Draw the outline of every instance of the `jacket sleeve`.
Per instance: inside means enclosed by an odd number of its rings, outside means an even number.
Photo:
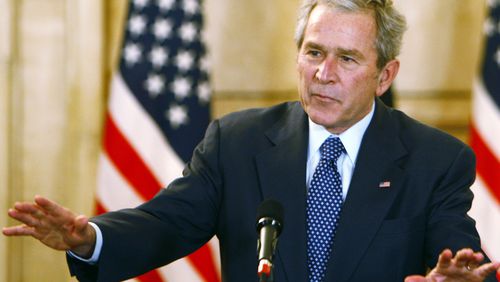
[[[447,172],[437,184],[437,188],[434,190],[430,207],[428,226],[428,230],[426,238],[428,265],[436,265],[437,261],[437,254],[441,253],[447,247],[455,253],[462,248],[470,248],[476,251],[482,251],[479,235],[476,229],[474,220],[467,214],[471,207],[473,198],[473,194],[470,188],[475,179],[475,159],[474,154],[469,147],[464,146],[450,166]],[[497,281],[493,273],[484,281]],[[485,258],[485,263],[490,261],[484,252]]]
[[[103,235],[103,245],[100,257],[97,264],[93,266],[68,258],[68,264],[72,275],[76,275],[80,281],[119,281],[136,276],[171,262],[192,253],[213,237],[215,233],[220,199],[221,180],[218,162],[219,158],[219,122],[213,121],[207,130],[205,137],[195,150],[192,158],[183,171],[183,176],[172,182],[166,189],[162,189],[153,199],[135,208],[111,212],[92,218],[91,221],[98,225]]]

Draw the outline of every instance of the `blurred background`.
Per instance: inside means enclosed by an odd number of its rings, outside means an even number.
[[[79,213],[92,214],[94,210],[97,166],[103,131],[103,124],[111,77],[118,65],[128,4],[126,0],[0,0],[0,226],[15,224],[5,216],[7,209],[17,200],[30,200],[38,194],[52,198]],[[483,23],[487,10],[486,0],[394,0],[396,6],[406,15],[409,27],[405,37],[401,57],[401,69],[394,86],[395,106],[415,118],[449,132],[467,142],[470,116],[473,81],[479,72],[483,43]],[[297,100],[295,62],[296,52],[293,36],[299,0],[257,0],[247,1],[225,0],[204,0],[203,7],[205,22],[204,36],[208,49],[212,90],[212,119],[242,108],[271,105],[282,101]],[[74,281],[69,275],[63,254],[44,247],[32,239],[9,239],[0,235],[0,281]]]

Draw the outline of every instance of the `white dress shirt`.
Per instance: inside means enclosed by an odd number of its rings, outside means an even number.
[[[365,132],[371,120],[374,113],[375,104],[373,104],[371,111],[362,119],[339,135],[333,134],[326,130],[323,126],[316,124],[309,118],[309,140],[307,166],[306,177],[306,186],[309,189],[315,169],[319,163],[321,157],[320,148],[324,141],[330,136],[339,137],[347,153],[342,153],[337,162],[337,166],[342,182],[342,189],[343,199],[345,200],[354,169],[361,142]]]
[[[371,120],[374,113],[375,104],[374,102],[371,111],[361,120],[339,135],[332,134],[326,130],[323,126],[316,124],[309,119],[309,136],[308,155],[306,177],[306,183],[307,189],[309,189],[313,174],[320,160],[320,147],[325,140],[330,136],[339,137],[347,153],[342,153],[337,161],[337,165],[342,181],[343,199],[345,200],[354,169],[356,160],[363,136]],[[89,222],[96,232],[96,243],[94,251],[90,259],[83,259],[72,252],[68,251],[69,255],[90,264],[97,263],[103,244],[103,239],[101,230],[96,224]]]

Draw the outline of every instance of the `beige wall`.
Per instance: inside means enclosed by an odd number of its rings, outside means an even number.
[[[403,94],[408,93],[426,94],[445,91],[450,92],[468,92],[471,88],[473,77],[478,65],[481,41],[482,23],[484,17],[485,7],[483,0],[421,0],[417,1],[409,0],[395,0],[396,4],[407,17],[409,28],[405,37],[401,57],[401,67],[400,74],[396,82],[397,87]]]
[[[37,0],[12,1],[2,0],[0,4],[2,19],[8,19],[1,31],[1,69],[0,80],[2,108],[0,119],[1,138],[0,143],[1,160],[0,165],[2,198],[0,222],[5,225],[7,221],[5,213],[15,200],[27,200],[38,194],[46,195],[81,213],[91,213],[94,186],[96,157],[99,146],[103,101],[103,38],[104,30],[102,1],[94,0],[41,1]],[[68,281],[69,277],[64,256],[59,252],[49,250],[31,239],[7,240],[3,235],[0,239],[1,252],[0,263],[0,281]]]
[[[13,224],[5,215],[7,208],[16,200],[30,200],[36,193],[48,196],[81,213],[89,214],[92,209],[97,154],[100,146],[101,124],[110,73],[115,65],[126,4],[126,0],[0,0],[0,225]],[[206,35],[212,56],[213,82],[216,93],[213,104],[215,116],[244,107],[265,105],[295,97],[295,47],[293,43],[293,32],[298,0],[288,1],[284,0],[266,1],[206,0]],[[403,67],[397,82],[405,109],[434,124],[444,121],[463,125],[466,121],[466,111],[442,111],[446,107],[451,105],[468,110],[468,94],[478,60],[479,42],[483,9],[483,0],[426,0],[422,1],[396,0],[397,4],[408,16],[410,26],[401,57]],[[62,254],[48,249],[30,239],[10,239],[0,236],[0,281],[70,281]],[[426,94],[428,100],[417,100],[413,94]],[[433,96],[437,96],[440,102],[435,104]],[[452,118],[442,115],[453,112]]]
[[[242,1],[226,0],[207,0],[206,4],[207,10],[207,38],[211,51],[214,71],[213,82],[216,91],[265,91],[288,90],[295,89],[295,62],[296,50],[293,40],[293,34],[297,8],[300,0],[275,0],[271,1],[265,0]]]
[[[206,4],[207,10],[207,37],[211,47],[214,73],[213,81],[216,92],[253,91],[295,91],[295,61],[296,51],[293,40],[296,11],[301,0],[254,1],[208,0]],[[466,92],[470,90],[474,73],[478,62],[484,7],[484,0],[424,0],[420,1],[406,0],[395,0],[397,7],[407,16],[409,28],[405,36],[401,57],[401,69],[396,84],[402,95],[411,94],[434,94],[445,91]]]
[[[10,44],[11,30],[12,8],[11,3],[7,1],[0,1],[0,225],[4,226],[8,223],[5,215],[9,202],[9,193],[8,188],[9,184],[8,165],[9,156],[8,127],[9,105],[10,81],[10,65],[11,51]],[[8,267],[8,249],[7,242],[4,238],[0,238],[0,281],[7,281]]]

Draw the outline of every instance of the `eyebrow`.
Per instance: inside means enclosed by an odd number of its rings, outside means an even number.
[[[365,57],[362,53],[355,49],[354,49],[336,48],[335,50],[337,54],[339,54],[351,56],[361,59],[364,59]]]
[[[304,45],[305,48],[309,48],[322,50],[327,49],[323,47],[325,46],[312,42],[305,42]]]
[[[361,52],[356,49],[350,49],[338,47],[334,49],[336,55],[345,55],[354,57],[360,59],[364,59],[365,57]],[[306,48],[322,50],[328,49],[324,47],[326,46],[313,42],[305,42],[304,45],[305,49]]]

